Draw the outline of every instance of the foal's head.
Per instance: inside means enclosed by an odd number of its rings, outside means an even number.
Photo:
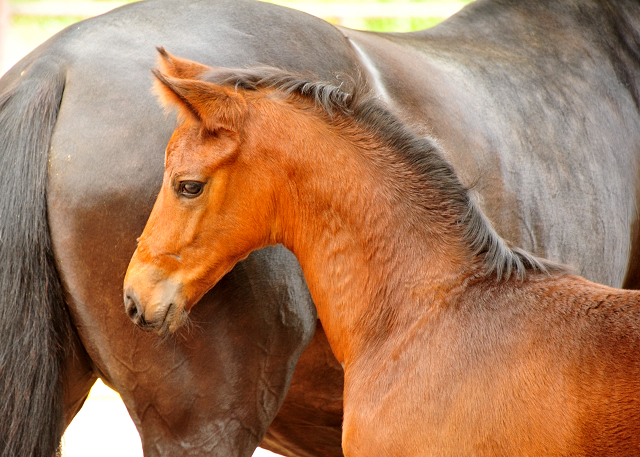
[[[161,71],[155,70],[155,87],[165,105],[177,108],[181,121],[167,146],[163,183],[156,202],[129,266],[125,280],[125,302],[127,313],[141,327],[161,332],[174,331],[184,323],[191,308],[219,279],[252,250],[277,242],[279,226],[275,214],[278,190],[287,184],[288,177],[279,154],[273,154],[292,135],[304,135],[305,125],[298,131],[285,129],[290,125],[291,104],[283,101],[297,96],[318,100],[326,111],[337,98],[347,96],[332,85],[304,83],[278,70],[265,68],[250,72],[215,70],[173,57],[161,50]]]

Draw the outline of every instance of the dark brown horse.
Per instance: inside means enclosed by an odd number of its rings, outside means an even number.
[[[156,70],[158,91],[165,103],[178,107],[182,120],[167,147],[163,185],[125,276],[125,301],[130,317],[142,327],[172,333],[184,325],[193,306],[238,262],[254,250],[281,243],[294,253],[301,266],[334,355],[343,366],[345,379],[343,448],[345,456],[637,456],[640,451],[640,291],[627,291],[599,285],[569,274],[566,269],[510,247],[492,228],[434,142],[410,131],[356,82],[351,92],[267,67],[254,70],[213,69],[198,75],[168,76]]]
[[[164,149],[176,122],[163,116],[148,88],[157,44],[175,53],[215,66],[273,65],[339,84],[336,74],[361,75],[398,117],[437,138],[457,172],[477,192],[478,202],[504,238],[535,253],[574,265],[587,278],[614,286],[638,286],[637,163],[640,129],[638,110],[638,9],[635,3],[595,1],[503,2],[481,1],[433,29],[412,34],[377,34],[338,29],[310,16],[263,3],[244,1],[153,1],[137,3],[71,27],[35,50],[0,80],[0,188],[4,197],[0,203],[0,362],[0,416],[5,418],[0,425],[0,456],[51,455],[67,422],[75,415],[97,375],[120,392],[138,428],[146,455],[249,455],[271,421],[262,445],[288,455],[341,455],[342,370],[329,351],[321,326],[315,331],[314,311],[294,257],[279,247],[249,257],[203,298],[192,314],[192,330],[163,340],[133,329],[122,307],[122,279],[161,183]],[[300,358],[286,399],[274,420],[298,355],[313,334],[312,341]]]

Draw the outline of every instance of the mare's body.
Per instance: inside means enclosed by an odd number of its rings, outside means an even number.
[[[577,455],[636,456],[640,446],[640,292],[616,289],[570,275],[567,269],[508,246],[492,228],[434,142],[414,135],[360,88],[355,96],[332,85],[310,82],[277,69],[211,69],[186,77],[174,68],[190,66],[164,54],[156,85],[164,102],[178,107],[183,119],[167,146],[163,185],[125,276],[125,302],[130,316],[139,326],[164,332],[179,329],[204,293],[215,285],[234,264],[254,250],[280,242],[298,258],[331,347],[345,374],[343,448],[345,456],[573,456]]]
[[[637,108],[637,6],[621,2],[486,2],[474,5],[432,30],[406,35],[368,33],[337,29],[317,19],[272,5],[250,2],[153,1],[136,4],[72,26],[30,54],[0,80],[0,92],[18,86],[17,105],[0,107],[0,129],[4,136],[0,185],[5,194],[16,195],[15,206],[2,206],[1,230],[15,231],[4,215],[35,214],[35,223],[16,233],[43,227],[36,237],[45,244],[50,230],[57,264],[44,268],[36,255],[14,250],[3,231],[2,263],[35,269],[35,281],[19,283],[22,272],[2,270],[2,355],[15,354],[14,363],[2,373],[2,398],[24,398],[20,388],[47,372],[33,399],[50,398],[48,389],[65,388],[64,421],[49,404],[30,411],[20,404],[10,414],[19,437],[2,449],[8,456],[39,448],[44,456],[79,408],[97,375],[120,392],[140,432],[146,454],[249,455],[276,412],[298,354],[313,333],[315,319],[295,261],[280,250],[267,251],[246,262],[202,300],[194,328],[173,340],[162,341],[132,329],[122,308],[121,286],[125,268],[161,183],[164,148],[176,123],[163,115],[149,89],[156,45],[210,65],[233,66],[268,64],[329,79],[339,72],[354,76],[358,71],[401,118],[438,138],[463,181],[476,184],[481,204],[503,237],[536,253],[571,264],[587,278],[617,287],[635,287],[638,281],[637,162],[640,123]],[[320,328],[298,364],[288,398],[268,431],[264,444],[287,455],[340,455],[342,375]],[[67,359],[67,374],[63,377],[39,364],[21,365],[28,351],[20,338],[36,319],[20,311],[29,308],[39,317],[57,313],[60,321],[69,321],[58,294],[50,299],[36,296],[28,307],[22,299],[34,290],[44,290],[43,278],[61,273],[66,300],[76,331],[66,334],[44,319],[31,338],[43,360],[53,360],[55,344],[46,346],[41,339],[53,337],[76,352]],[[16,183],[3,177],[13,175],[31,185],[34,195],[16,191]],[[45,203],[43,173],[49,166],[44,153],[51,141],[50,170]],[[276,306],[288,305],[291,319],[280,325]],[[281,357],[274,361],[262,351],[265,339]],[[17,175],[14,157],[25,159],[24,176]],[[264,383],[250,369],[275,374]],[[53,111],[53,118],[42,128],[38,117]],[[3,132],[17,124],[24,126],[10,138]],[[43,224],[43,204],[48,207],[49,229]],[[39,87],[50,99],[34,98]],[[549,9],[553,4],[565,5],[560,12]],[[247,396],[260,399],[249,405]],[[38,311],[49,302],[50,311]]]

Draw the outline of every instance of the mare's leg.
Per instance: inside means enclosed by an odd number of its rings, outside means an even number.
[[[320,322],[318,322],[314,337],[299,359],[289,391],[281,408],[271,425],[261,445],[265,448],[281,454],[303,457],[321,456],[334,457],[342,456],[342,434],[344,374],[342,368],[333,355]]]
[[[65,421],[65,427],[68,427],[72,420],[82,407],[91,389],[97,378],[91,367],[90,359],[75,332],[72,337],[72,342],[67,360],[63,382],[65,399],[64,403]]]
[[[630,228],[631,235],[631,248],[629,254],[628,268],[623,283],[622,288],[629,289],[640,289],[640,216],[636,215],[636,219]]]

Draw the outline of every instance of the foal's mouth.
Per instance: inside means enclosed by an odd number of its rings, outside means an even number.
[[[188,320],[188,312],[182,307],[174,303],[170,303],[166,308],[166,311],[162,314],[160,318],[149,321],[142,317],[141,320],[145,322],[135,322],[138,327],[144,331],[153,332],[160,336],[166,336],[174,333],[180,329]]]
[[[166,335],[174,333],[184,325],[188,319],[188,313],[183,307],[179,306],[174,303],[170,303],[162,321],[158,323],[154,330],[161,335]]]

